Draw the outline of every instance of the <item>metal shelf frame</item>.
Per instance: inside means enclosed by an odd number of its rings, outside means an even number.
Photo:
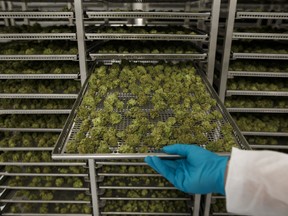
[[[124,60],[122,59],[129,60],[194,60],[196,59],[203,60],[205,59],[207,55],[206,53],[200,54],[145,54],[147,53],[139,54],[121,54],[123,53],[115,54],[95,54],[93,53],[89,54],[89,55],[93,61],[97,60],[101,61],[102,60]]]
[[[19,40],[76,40],[76,33],[16,33],[12,34],[0,34],[0,41]]]
[[[288,95],[288,91],[259,91],[243,90],[227,90],[226,92],[226,96],[240,95],[251,96],[276,96],[287,97]]]
[[[78,79],[79,77],[79,75],[77,74],[0,74],[0,79]]]
[[[261,40],[269,40],[267,39],[276,40],[288,40],[288,34],[284,33],[255,33],[239,32],[235,32],[234,31],[232,39],[251,39],[256,40],[254,39]]]
[[[208,35],[206,34],[203,35],[199,34],[192,35],[186,34],[141,34],[117,33],[86,33],[85,36],[86,36],[88,40],[157,40],[161,41],[165,40],[182,41],[203,41],[208,40]]]
[[[16,12],[12,11],[0,11],[0,18],[10,18],[17,19],[21,18],[38,19],[70,19],[74,18],[74,13],[72,12],[41,12],[25,11],[27,12],[21,11]]]
[[[241,4],[236,1],[229,1],[228,6],[228,16],[226,20],[226,26],[224,38],[223,52],[220,69],[221,73],[219,89],[219,97],[223,103],[225,99],[225,96],[231,94],[228,92],[226,92],[227,80],[228,78],[232,78],[235,76],[244,76],[267,77],[288,77],[283,71],[283,73],[263,72],[252,72],[242,71],[244,72],[236,71],[229,71],[229,64],[231,60],[241,59],[270,60],[288,60],[288,54],[280,54],[258,53],[231,53],[231,47],[233,40],[237,39],[270,40],[288,40],[288,35],[285,33],[281,34],[277,33],[270,33],[238,32],[234,32],[235,21],[238,19],[279,19],[283,20],[288,19],[288,13],[266,12],[249,12],[237,11],[238,9],[237,4]]]
[[[9,114],[41,114],[70,114],[71,110],[69,109],[27,109],[23,110],[17,109],[6,109],[4,110],[0,110],[0,115]]]
[[[288,78],[288,72],[265,72],[247,71],[228,71],[228,75],[227,78],[242,77],[269,77]]]
[[[78,95],[76,94],[39,94],[41,93],[35,94],[17,94],[7,93],[9,94],[4,93],[0,93],[0,98],[18,99],[76,99]]]
[[[69,60],[73,61],[77,61],[77,55],[69,54],[65,55],[0,55],[0,61],[20,61],[18,60],[29,61],[31,60],[36,61],[65,61]]]
[[[227,110],[231,113],[237,112],[238,113],[288,113],[288,108],[227,108]]]
[[[130,11],[120,12],[108,11],[102,12],[104,11],[87,11],[86,13],[89,19],[115,19],[115,18],[119,19],[123,19],[127,18],[134,19],[138,18],[147,19],[182,19],[180,20],[187,19],[195,19],[199,20],[200,19],[207,20],[210,18],[211,14],[210,12],[197,13],[179,12],[158,12]]]
[[[257,59],[274,60],[287,60],[288,58],[288,54],[280,54],[258,53],[232,53],[232,59],[236,60],[237,59]]]
[[[288,132],[264,132],[260,131],[262,132],[248,131],[242,131],[242,134],[245,136],[268,136],[283,137],[288,137]]]
[[[237,12],[236,14],[236,18],[239,19],[282,19],[280,20],[288,19],[288,15],[287,13],[269,12]]]
[[[17,131],[24,132],[53,132],[57,133],[62,132],[62,128],[0,128],[0,131],[9,131],[13,132]]]

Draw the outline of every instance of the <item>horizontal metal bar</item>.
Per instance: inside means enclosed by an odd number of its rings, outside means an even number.
[[[131,18],[160,19],[207,19],[211,16],[211,12],[198,13],[178,12],[152,12],[132,11],[125,11],[120,12],[108,11],[103,12],[99,11],[87,11],[86,14],[87,14],[89,18],[106,18],[104,19],[111,18]]]
[[[76,94],[39,94],[41,93],[33,94],[14,94],[10,93],[8,94],[0,93],[0,98],[18,99],[76,99],[78,95]]]
[[[239,19],[288,19],[288,15],[287,13],[269,12],[237,12],[236,14],[236,18]]]
[[[78,79],[78,74],[0,74],[0,79]]]
[[[208,39],[208,34],[204,35],[176,34],[138,34],[130,33],[120,34],[116,33],[112,34],[104,33],[87,33],[85,34],[87,38],[87,39],[92,40],[157,40],[161,41],[163,40],[184,41],[203,41],[207,39]]]
[[[144,60],[151,59],[149,60],[163,59],[172,60],[197,59],[205,59],[207,55],[206,53],[202,54],[152,54],[140,53],[142,54],[136,53],[132,53],[126,54],[122,53],[116,54],[107,54],[103,53],[101,54],[89,54],[92,60],[101,60],[120,59],[125,59]]]
[[[70,114],[71,110],[72,109],[22,109],[24,110],[18,109],[11,109],[9,110],[0,110],[0,114],[68,114],[66,115]]]
[[[217,199],[226,199],[226,197],[225,196],[217,195],[212,195],[211,199],[212,198]]]
[[[29,190],[56,190],[77,191],[89,191],[89,188],[82,188],[66,187],[38,187],[22,186],[12,186],[0,185],[0,188],[7,189],[15,189],[20,190],[24,189]]]
[[[158,200],[169,201],[186,200],[190,200],[192,199],[188,197],[184,198],[169,198],[165,197],[159,198],[141,197],[137,198],[121,197],[100,197],[100,200],[129,200],[127,201],[132,200],[138,201],[151,200]]]
[[[92,214],[81,214],[79,213],[75,214],[71,213],[70,215],[70,213],[62,214],[56,213],[58,214],[54,213],[42,213],[44,214],[38,213],[21,213],[20,215],[23,216],[92,216]],[[2,212],[2,215],[0,216],[19,216],[19,214],[20,213],[8,213]]]
[[[146,186],[142,186],[144,187],[138,186],[140,187],[132,186],[99,186],[100,189],[123,189],[128,190],[126,189],[130,190],[128,189],[135,190],[142,190],[144,189],[151,190],[149,189],[154,190],[178,190],[174,187],[156,187],[150,186],[152,187]]]
[[[246,136],[274,136],[278,137],[276,136],[283,137],[288,137],[288,132],[254,132],[246,131],[242,131],[242,134]]]
[[[77,59],[77,55],[72,55],[74,54],[68,55],[70,54],[62,55],[44,55],[41,54],[37,55],[0,55],[0,61],[12,61],[17,60],[15,61],[24,60],[29,60],[46,61],[50,61],[61,60],[65,61],[69,60],[76,61]]]
[[[22,18],[39,19],[43,19],[68,18],[73,18],[74,13],[72,12],[42,12],[44,11],[38,12],[31,12],[33,11],[25,12],[21,12],[5,11],[1,11],[0,14],[0,18]]]
[[[7,176],[54,176],[58,177],[56,176],[67,177],[88,177],[88,174],[82,174],[66,173],[12,173],[4,172],[0,172],[0,175]]]
[[[183,216],[189,215],[189,216],[192,214],[188,213],[164,213],[160,212],[162,213],[152,212],[101,212],[101,215],[167,215],[171,216],[175,215],[176,216],[176,215]]]
[[[96,161],[95,163],[99,165],[114,165],[118,166],[125,165],[140,166],[147,166],[148,164],[144,162],[123,162],[119,161],[115,162],[110,162]]]
[[[269,149],[288,149],[288,145],[262,145],[254,144],[250,144],[250,146],[254,149],[264,149],[262,148]]]
[[[85,166],[86,164],[87,163],[75,162],[0,162],[0,165],[13,166]]]
[[[69,109],[22,109],[24,110],[16,109],[9,109],[5,110],[0,110],[0,115],[7,114],[70,114],[71,110]]]
[[[58,133],[62,131],[62,128],[0,128],[0,131],[14,131],[29,132],[56,132]]]
[[[234,32],[233,35],[233,39],[251,39],[256,40],[254,39],[262,40],[266,40],[270,39],[277,40],[287,40],[288,38],[288,34],[282,33],[256,33],[238,32]]]
[[[227,108],[228,111],[231,112],[254,113],[288,113],[288,108]]]
[[[162,175],[158,174],[146,174],[130,173],[97,173],[98,176],[110,176],[125,177],[158,177]]]
[[[92,202],[88,201],[74,200],[23,200],[17,199],[19,200],[7,199],[0,199],[0,202],[5,203],[40,203],[38,204],[45,203],[57,203],[70,204],[68,203],[75,204],[88,204]]]
[[[10,34],[0,34],[0,41],[3,40],[43,40],[76,40],[76,33],[18,33],[12,34],[8,33]]]
[[[288,95],[288,90],[287,92],[281,91],[257,91],[241,90],[227,90],[226,92],[226,96],[240,95],[255,96],[282,96],[287,97]]]
[[[53,149],[53,147],[1,147],[1,150],[4,151],[52,151]]]
[[[260,59],[283,60],[287,60],[288,58],[288,54],[274,54],[258,53],[232,53],[232,58],[235,59]]]
[[[74,154],[63,153],[59,154],[52,154],[52,159],[65,159],[63,160],[72,159],[70,160],[77,159],[95,159],[99,160],[120,159],[118,160],[125,159],[143,159],[148,156],[156,156],[162,158],[179,158],[182,156],[176,155],[172,155],[164,153],[129,153],[131,154],[127,153],[119,154],[121,153],[109,154]],[[231,154],[228,152],[220,152],[222,153],[216,153],[219,155],[224,156],[228,156]]]
[[[288,72],[261,72],[245,71],[228,71],[228,78],[232,78],[236,76],[239,77],[274,77],[287,78],[288,76]]]

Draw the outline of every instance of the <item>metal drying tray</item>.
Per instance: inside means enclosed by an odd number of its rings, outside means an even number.
[[[86,13],[89,18],[92,19],[96,19],[103,18],[101,19],[108,18],[123,18],[136,18],[155,19],[202,19],[206,20],[210,18],[211,14],[210,12],[197,13],[183,12],[156,12],[136,11],[87,11]]]
[[[52,158],[55,159],[106,159],[142,159],[149,155],[158,156],[164,158],[180,157],[177,155],[170,155],[163,153],[125,153],[119,154],[121,153],[97,154],[99,153],[91,154],[71,154],[65,152],[66,145],[71,138],[76,134],[80,127],[81,123],[80,121],[74,121],[77,115],[77,110],[80,105],[85,94],[89,87],[88,84],[89,77],[85,82],[80,91],[78,97],[68,118],[52,153]],[[229,123],[233,128],[233,134],[236,142],[241,149],[251,149],[249,145],[242,134],[223,104],[218,97],[217,94],[207,79],[203,72],[197,69],[198,75],[200,75],[204,84],[205,84],[207,90],[210,94],[217,102],[215,109],[219,111],[222,115],[223,119],[217,122],[218,127],[213,134],[209,133],[207,136],[210,141],[217,140],[219,139],[222,125],[225,123]],[[171,114],[165,113],[160,117],[166,119],[171,116]]]

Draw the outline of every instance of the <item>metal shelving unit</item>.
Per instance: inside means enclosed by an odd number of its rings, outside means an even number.
[[[284,22],[288,18],[287,8],[282,7],[284,1],[273,2],[273,5],[260,5],[263,3],[255,4],[240,0],[236,1],[229,1],[227,7],[228,17],[226,21],[226,27],[224,35],[223,48],[221,63],[218,68],[221,72],[219,87],[219,93],[220,99],[224,102],[226,97],[232,97],[236,99],[240,96],[249,96],[249,98],[258,96],[265,97],[286,98],[288,95],[287,91],[266,91],[236,90],[227,89],[227,82],[231,79],[239,77],[243,78],[247,77],[250,78],[255,77],[255,79],[270,78],[272,82],[273,78],[278,78],[288,79],[288,74],[284,71],[270,72],[256,71],[257,61],[261,66],[261,60],[267,62],[276,62],[280,65],[287,60],[288,55],[284,52],[278,52],[269,53],[269,51],[265,50],[261,54],[258,49],[254,51],[251,49],[247,52],[233,52],[232,45],[236,40],[238,45],[243,42],[243,49],[245,49],[245,42],[252,40],[256,42],[260,40],[273,41],[277,41],[282,44],[281,48],[285,49],[285,43],[288,38],[285,30],[281,33],[277,32],[277,30],[285,29]],[[273,115],[287,112],[287,108],[271,108],[229,107],[227,110],[231,113],[248,113],[268,115]],[[286,137],[286,133],[276,132],[253,132],[243,131],[242,134],[246,136],[264,136],[277,138]],[[253,62],[252,66],[255,66],[253,71],[245,70],[247,68],[243,67],[243,71],[230,68],[230,64],[237,61],[240,63],[249,65]],[[270,148],[270,145],[266,145],[268,149],[277,149],[278,144]],[[260,12],[256,12],[257,9],[263,10]],[[280,143],[278,149],[282,149]],[[261,47],[261,43],[259,43],[258,47]],[[257,33],[257,28],[260,29]]]
[[[90,51],[89,55],[92,60],[124,60],[122,59],[133,60],[201,60],[206,63],[206,72],[209,82],[213,82],[215,52],[216,44],[216,39],[218,31],[218,22],[220,6],[220,0],[214,0],[205,10],[201,10],[198,12],[192,12],[190,10],[192,3],[188,2],[182,3],[184,8],[184,12],[170,11],[145,11],[145,7],[150,7],[139,3],[131,3],[132,11],[122,11],[100,11],[96,11],[86,2],[82,4],[81,0],[75,7],[81,11],[85,8],[85,14],[88,18],[83,19],[83,14],[75,15],[78,19],[78,25],[84,33],[81,33],[81,37],[85,37],[89,40],[139,40],[168,41],[172,40],[177,41],[184,41],[199,42],[202,49],[201,53],[193,54],[152,54],[139,53],[135,54],[121,53],[115,54],[97,53]],[[143,26],[157,20],[164,20],[163,25],[167,26],[175,21],[179,21],[181,26],[190,27],[192,21],[196,22],[196,26],[201,31],[196,31],[196,34],[157,34],[113,33],[99,33],[85,32],[84,23],[95,24],[97,20],[104,20],[106,25],[113,25],[113,20],[119,20],[122,25],[130,22],[136,26]],[[209,22],[210,29],[206,33],[200,28],[204,26],[204,22]],[[199,1],[199,5],[205,6],[205,2]],[[109,4],[104,6],[109,8]]]
[[[0,187],[3,192],[0,196],[0,215],[48,215],[91,216],[91,199],[89,177],[86,162],[68,161],[64,162],[56,161],[51,161],[47,162],[43,159],[39,162],[22,162],[12,161],[12,157],[10,161],[6,160],[0,162],[1,170],[0,169],[1,182]],[[1,5],[4,11],[0,11],[0,20],[4,19],[5,27],[14,26],[39,24],[43,27],[54,25],[66,25],[71,26],[75,25],[75,13],[72,6],[73,0],[69,1],[58,1],[57,4],[47,1],[5,1]],[[70,41],[78,44],[77,32],[69,33],[14,33],[0,34],[0,42],[4,43],[8,42],[12,43],[19,41],[41,41],[45,40],[54,41]],[[4,73],[0,74],[0,79],[5,80],[55,80],[59,79],[79,81],[85,79],[85,75],[86,71],[79,71],[79,73],[71,74],[30,74]],[[51,65],[55,61],[78,61],[78,54],[45,55],[41,54],[39,55],[0,55],[0,61],[51,61]],[[18,143],[16,147],[1,147],[1,153],[5,154],[9,153],[18,154],[18,157],[29,154],[42,155],[52,151],[54,147],[42,147],[43,143],[38,145],[37,141],[33,140],[34,143],[23,145]],[[28,94],[0,94],[0,98],[15,99],[30,99],[35,102],[33,99],[56,99],[60,100],[65,99],[75,100],[79,94],[52,94],[30,93]],[[11,109],[0,109],[0,115],[26,115],[69,114],[72,109]],[[34,135],[39,134],[54,133],[56,137],[63,129],[61,128],[0,128],[0,132],[11,133],[12,136],[15,133]],[[37,185],[31,186],[30,182],[37,181],[44,178],[58,179],[58,183],[71,178],[72,184],[56,185],[54,181],[46,185],[43,181]],[[34,197],[20,196],[16,193],[24,190],[29,191],[31,194],[43,191],[54,195],[49,198]],[[9,181],[20,177],[22,183],[10,183]],[[76,197],[80,193],[84,193],[87,199],[83,200]],[[77,180],[83,183],[75,187],[72,182]],[[61,11],[63,7],[71,8],[69,12]],[[32,206],[28,212],[27,205]],[[11,171],[11,167],[16,170],[18,171]],[[76,208],[75,206],[81,206],[81,209]],[[39,171],[46,168],[45,172]],[[70,210],[72,205],[75,210]],[[75,170],[79,170],[78,174]],[[15,169],[18,167],[22,169]]]

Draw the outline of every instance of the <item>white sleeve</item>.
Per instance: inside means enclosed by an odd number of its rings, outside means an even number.
[[[281,216],[288,215],[288,155],[283,153],[268,151],[246,151],[233,148],[229,164],[229,169],[225,188],[227,201],[227,211],[236,214],[259,216]]]

